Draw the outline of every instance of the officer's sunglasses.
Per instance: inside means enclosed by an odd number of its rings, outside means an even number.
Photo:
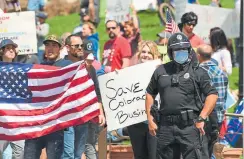
[[[72,47],[77,48],[75,49],[81,48],[82,50],[84,45],[82,44],[77,44],[75,45],[69,45]]]

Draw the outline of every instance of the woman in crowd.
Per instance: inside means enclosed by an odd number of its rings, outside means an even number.
[[[91,22],[85,22],[82,27],[82,34],[83,38],[88,40],[92,41],[93,45],[92,49],[93,47],[94,56],[96,60],[100,61],[99,44],[99,37],[95,27]]]
[[[130,44],[131,48],[132,56],[136,54],[137,52],[138,44],[141,40],[141,36],[139,30],[139,20],[137,14],[137,13],[134,6],[132,4],[131,7],[130,7],[132,11],[132,13],[131,20],[127,21],[123,23],[122,22],[123,28],[123,37],[125,37],[128,41]]]
[[[4,39],[6,40],[2,40],[2,41],[0,44],[0,54],[1,56],[0,61],[8,63],[14,62],[12,61],[16,58],[17,54],[16,48],[19,46],[11,40],[9,39]],[[8,146],[9,144],[12,149],[12,158],[17,159],[23,159],[24,153],[24,140],[19,141],[15,141],[11,142],[10,141],[0,140],[0,158],[2,158],[3,152]],[[6,153],[7,153],[5,157],[10,156],[9,152],[11,152],[11,149],[8,148]]]
[[[156,144],[157,140],[156,137],[150,135],[147,122],[142,122],[137,124],[136,124],[129,126],[128,125],[128,130],[132,145],[135,159],[156,159]],[[142,41],[141,43],[140,41],[138,48],[138,52],[136,55],[137,59],[138,58],[137,62],[138,64],[143,63],[160,58],[160,54],[158,50],[157,45],[155,42],[151,41]]]
[[[228,48],[228,42],[226,36],[224,32],[221,28],[217,27],[210,29],[210,43],[214,52],[211,57],[217,61],[220,68],[229,75],[231,75],[232,71],[232,66],[231,57],[230,53],[227,48]]]

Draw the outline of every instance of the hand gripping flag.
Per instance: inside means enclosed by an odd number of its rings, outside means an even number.
[[[0,62],[0,140],[19,140],[35,138],[72,126],[82,124],[90,120],[99,115],[99,107],[97,97],[95,91],[94,84],[87,71],[83,61],[75,63],[63,68],[59,68],[51,66],[38,65],[14,63],[8,63]]]

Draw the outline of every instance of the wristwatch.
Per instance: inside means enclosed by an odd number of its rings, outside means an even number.
[[[200,116],[196,119],[195,123],[196,122],[197,123],[204,122],[207,120],[205,119]]]

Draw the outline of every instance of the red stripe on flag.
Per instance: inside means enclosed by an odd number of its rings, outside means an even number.
[[[47,108],[38,109],[32,110],[0,110],[0,116],[33,116],[46,114],[51,112],[57,109],[64,104],[76,100],[85,96],[91,92],[95,90],[94,84],[88,88],[80,92],[78,92],[70,96],[64,98],[56,104],[51,106]]]
[[[46,65],[34,64],[32,68],[33,69],[39,69],[52,70],[56,70],[61,68],[61,67]]]
[[[27,133],[23,133],[18,135],[13,135],[13,136],[2,134],[0,132],[0,140],[16,141],[19,140],[27,139],[31,139],[46,135],[56,131],[63,130],[63,129],[71,126],[80,125],[87,122],[95,117],[99,115],[99,110],[92,112],[80,118],[72,120],[70,120],[66,122],[54,125],[54,126],[48,128],[41,131]]]
[[[84,105],[77,106],[71,109],[63,111],[55,115],[54,115],[47,119],[43,120],[32,121],[20,122],[7,122],[9,123],[4,122],[0,122],[0,126],[4,128],[8,128],[9,129],[13,128],[26,127],[32,126],[43,125],[53,120],[63,117],[63,116],[77,112],[78,113],[87,107],[91,105],[96,103],[98,101],[96,97],[89,101],[83,104]]]
[[[77,66],[73,66],[75,67],[71,67],[64,69],[57,70],[53,71],[41,72],[27,72],[28,79],[41,79],[53,77],[58,77],[63,75],[71,71],[73,71],[77,69],[79,67]]]
[[[45,102],[53,101],[53,100],[58,98],[62,96],[65,92],[63,92],[61,93],[56,95],[45,97],[32,97],[32,103]],[[76,86],[83,84],[83,83],[88,81],[89,80],[90,80],[89,76],[83,76],[83,77],[73,80],[70,85],[68,89],[70,89]],[[39,89],[35,89],[38,91],[39,91]],[[41,89],[41,87],[36,87],[39,88]]]
[[[30,86],[28,87],[32,90],[30,91],[44,91],[52,89],[63,86],[67,83],[71,81],[72,81],[72,80],[74,76],[68,79],[66,79],[62,81],[52,84],[37,86]],[[89,77],[89,75],[85,75],[85,76],[79,78],[81,81],[86,82]]]

